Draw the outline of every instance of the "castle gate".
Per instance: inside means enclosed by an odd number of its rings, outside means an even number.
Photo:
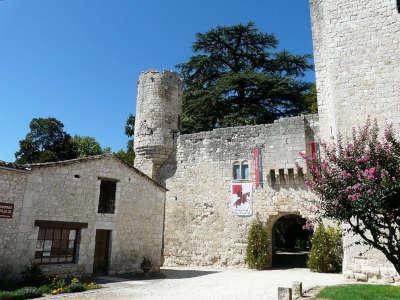
[[[271,232],[271,248],[272,267],[281,268],[296,267],[301,268],[306,266],[311,244],[310,240],[313,232],[308,230],[304,227],[306,224],[306,219],[296,213],[279,214],[270,225]]]

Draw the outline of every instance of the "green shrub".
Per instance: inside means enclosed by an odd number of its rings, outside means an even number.
[[[86,291],[86,289],[83,283],[79,282],[77,283],[72,283],[66,288],[66,292],[71,293],[81,292]]]
[[[268,239],[267,233],[265,228],[260,221],[256,221],[251,224],[248,236],[248,242],[246,252],[246,263],[248,264],[249,268],[261,270],[267,268],[269,264]]]
[[[43,273],[38,264],[32,264],[31,265],[26,267],[21,273],[22,280],[20,284],[22,286],[31,286],[38,287],[47,283],[48,279]]]
[[[51,288],[54,289],[61,288],[65,288],[67,285],[66,280],[64,278],[54,277],[51,284]]]
[[[308,266],[312,272],[334,273],[341,272],[342,266],[343,251],[342,246],[342,237],[341,230],[338,228],[326,227],[321,223],[316,230],[313,236],[311,241],[312,245],[310,255],[309,254]]]
[[[10,291],[14,290],[18,288],[18,281],[13,275],[13,270],[12,266],[8,265],[6,265],[0,269],[0,291]]]
[[[36,298],[41,297],[43,293],[42,290],[35,287],[26,287],[24,288],[18,289],[14,291],[0,291],[0,300],[19,300]]]

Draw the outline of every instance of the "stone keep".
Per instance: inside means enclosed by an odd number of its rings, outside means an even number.
[[[169,71],[157,72],[159,71],[150,70],[141,74],[138,83],[138,93],[136,105],[135,135],[134,148],[136,156],[135,161],[135,167],[154,179],[159,180],[158,175],[160,168],[171,154],[174,150],[175,141],[180,127],[180,119],[182,103],[182,82],[176,73]]]
[[[323,141],[330,142],[336,139],[339,133],[346,138],[351,132],[352,127],[363,125],[367,118],[376,118],[381,127],[386,123],[392,123],[397,131],[400,127],[400,9],[398,0],[310,0],[314,48],[314,54],[317,84],[320,127],[320,134]],[[387,261],[380,252],[353,244],[356,239],[351,236],[344,236],[344,256],[343,269],[347,277],[363,281],[375,278],[386,278],[390,282],[396,273],[393,267]]]

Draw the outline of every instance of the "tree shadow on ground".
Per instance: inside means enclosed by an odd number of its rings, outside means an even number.
[[[198,277],[207,275],[215,273],[219,273],[219,271],[203,270],[194,270],[184,269],[180,270],[176,269],[163,269],[159,272],[150,273],[146,275],[141,272],[136,272],[121,274],[113,276],[98,276],[93,278],[97,283],[102,284],[130,281],[160,280],[161,279],[184,279]]]
[[[180,270],[174,269],[162,269],[161,273],[165,275],[167,279],[182,279],[198,277],[216,273],[219,273],[219,271],[205,270],[194,270],[184,269]]]

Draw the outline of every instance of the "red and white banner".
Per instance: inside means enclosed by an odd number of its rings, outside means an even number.
[[[257,145],[253,150],[254,171],[255,177],[255,187],[256,189],[260,187],[261,172],[260,159],[260,149]]]
[[[252,215],[252,183],[232,183],[231,188],[231,207],[233,214],[240,216],[248,216]]]

